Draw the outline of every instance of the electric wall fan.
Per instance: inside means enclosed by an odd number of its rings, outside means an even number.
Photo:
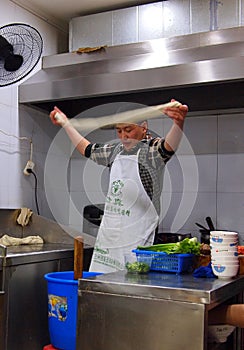
[[[20,23],[14,23],[0,27],[0,86],[6,86],[18,82],[29,74],[37,64],[41,56],[43,47],[43,41],[38,31],[34,28],[28,25]]]

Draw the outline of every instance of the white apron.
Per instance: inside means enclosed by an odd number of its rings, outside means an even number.
[[[139,245],[149,245],[153,244],[155,229],[158,223],[158,215],[154,206],[144,188],[140,178],[139,171],[138,158],[140,150],[134,155],[123,155],[119,154],[116,156],[111,169],[109,188],[106,200],[103,218],[99,229],[90,267],[90,271],[94,271],[106,273],[125,269],[125,254],[129,253]]]

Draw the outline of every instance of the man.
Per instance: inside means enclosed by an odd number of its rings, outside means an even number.
[[[110,272],[124,269],[125,264],[124,257],[139,245],[151,245],[154,239],[155,229],[158,225],[160,208],[160,196],[162,188],[163,173],[166,162],[171,158],[178,146],[181,138],[184,120],[189,108],[185,105],[180,104],[176,107],[166,107],[163,112],[173,120],[173,124],[165,139],[157,138],[147,139],[147,121],[136,124],[132,122],[115,124],[120,143],[114,144],[92,144],[85,138],[79,134],[66,117],[56,106],[49,116],[53,123],[62,126],[78,151],[83,155],[102,165],[110,167],[110,179],[108,193],[106,199],[104,214],[97,237],[91,264],[90,271],[105,272]],[[57,111],[60,117],[57,118]]]

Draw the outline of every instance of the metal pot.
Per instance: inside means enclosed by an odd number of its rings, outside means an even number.
[[[210,230],[206,230],[200,229],[199,231],[201,234],[201,243],[208,244],[210,244]]]
[[[168,233],[162,232],[164,233],[157,233],[155,237],[154,244],[171,243],[173,243],[181,241],[186,238],[192,238],[192,237],[191,233],[183,233],[185,234],[177,233]]]

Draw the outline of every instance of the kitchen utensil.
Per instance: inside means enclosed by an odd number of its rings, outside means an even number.
[[[206,231],[209,231],[209,229],[198,223],[195,223],[198,227]]]
[[[199,231],[201,234],[201,243],[209,244],[210,242],[210,230],[206,230],[200,229]]]
[[[179,242],[185,239],[186,238],[192,238],[192,237],[191,233],[174,233],[164,232],[162,233],[157,233],[155,236],[154,244],[169,243],[174,243]]]
[[[207,216],[209,217],[206,217],[206,221],[209,227],[210,231],[214,231],[215,229],[214,225],[212,221],[211,217]]]
[[[84,248],[83,237],[79,236],[75,238],[74,243],[74,279],[76,280],[82,277],[83,265],[83,250]]]

